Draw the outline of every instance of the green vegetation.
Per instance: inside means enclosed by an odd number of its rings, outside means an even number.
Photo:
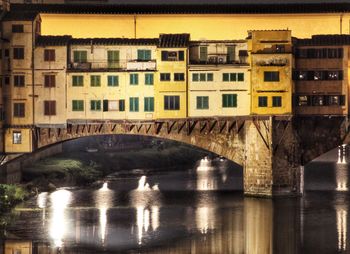
[[[94,153],[89,153],[82,151],[67,152],[59,155],[42,160],[23,170],[24,181],[31,182],[32,187],[42,190],[50,190],[60,186],[75,185],[82,185],[89,184],[104,176],[121,170],[149,168],[154,168],[159,169],[188,164],[193,162],[207,155],[207,152],[195,149],[189,146],[171,142],[167,142],[166,144],[156,145],[146,148],[122,151],[104,150],[100,150]]]
[[[1,184],[0,185],[0,213],[8,210],[13,206],[18,203],[24,200],[29,194],[23,187],[15,185]]]

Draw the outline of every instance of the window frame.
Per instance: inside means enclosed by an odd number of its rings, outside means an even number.
[[[52,116],[56,115],[56,101],[54,100],[45,100],[44,103],[44,115],[47,116]]]

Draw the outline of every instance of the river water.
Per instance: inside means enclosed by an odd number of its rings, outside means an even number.
[[[6,246],[5,253],[17,254],[78,253],[256,253],[350,253],[348,210],[350,206],[350,198],[348,190],[348,165],[334,162],[318,161],[307,167],[305,172],[306,190],[303,198],[256,199],[244,197],[242,191],[242,169],[233,166],[228,161],[219,158],[211,159],[204,158],[193,168],[180,167],[168,170],[140,169],[116,173],[90,188],[63,188],[51,193],[41,193],[36,197],[18,206],[12,214],[11,223],[7,226],[2,244]]]

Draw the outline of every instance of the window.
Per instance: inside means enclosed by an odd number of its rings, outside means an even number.
[[[328,100],[328,104],[331,105],[340,105],[340,103],[339,96],[335,95],[330,95],[332,96],[329,96]]]
[[[223,80],[224,82],[228,82],[239,81],[239,82],[244,81],[244,73],[223,73]]]
[[[267,107],[267,96],[259,96],[258,99],[258,106],[261,107]]]
[[[327,80],[341,80],[343,79],[343,75],[342,71],[328,71],[327,74]]]
[[[277,45],[276,46],[276,52],[279,53],[284,53],[285,51],[285,45],[279,44]]]
[[[213,73],[207,73],[207,81],[213,81]]]
[[[307,106],[309,105],[309,101],[310,101],[309,97],[305,95],[301,96],[298,96],[298,106]]]
[[[9,49],[5,49],[4,52],[4,57],[9,57]]]
[[[233,63],[235,60],[235,46],[227,46],[227,62],[229,63]]]
[[[180,108],[180,96],[164,96],[164,110],[179,110]]]
[[[137,60],[140,61],[146,61],[151,60],[151,50],[138,50],[137,53]]]
[[[208,47],[206,46],[200,46],[199,49],[199,54],[200,62],[206,62],[208,58]]]
[[[213,73],[192,73],[192,81],[196,82],[199,81],[213,81]]]
[[[324,80],[324,72],[320,71],[314,71],[313,74],[313,80]]]
[[[222,97],[222,107],[225,108],[237,107],[237,94],[223,94]]]
[[[282,97],[280,96],[273,96],[272,99],[272,106],[275,107],[281,107],[282,105]]]
[[[238,73],[237,76],[237,81],[244,81],[244,73]]]
[[[108,68],[119,68],[119,51],[117,50],[111,50],[107,51],[107,58],[108,64]]]
[[[125,111],[125,100],[103,100],[103,111]]]
[[[73,61],[76,63],[86,63],[87,61],[87,51],[75,50],[77,51],[73,51]]]
[[[198,96],[197,95],[196,100],[197,109],[209,109],[209,97],[207,96]]]
[[[161,73],[160,76],[160,81],[170,81],[170,73]]]
[[[44,75],[44,87],[48,87],[47,88],[51,87],[55,87],[56,83],[55,80],[56,82],[56,76],[54,75]]]
[[[154,97],[145,97],[144,100],[144,111],[147,112],[154,112]]]
[[[13,116],[16,117],[25,117],[25,103],[14,103],[14,107]]]
[[[138,74],[130,74],[130,85],[138,85]]]
[[[264,74],[264,81],[267,82],[278,82],[279,80],[279,72],[277,71],[265,71]]]
[[[45,49],[44,52],[44,61],[55,61],[55,50],[53,49]]]
[[[154,77],[153,73],[146,73],[145,76],[145,85],[153,85],[154,83]]]
[[[72,111],[84,111],[84,101],[82,100],[73,100],[72,103]]]
[[[97,87],[101,86],[101,79],[100,75],[91,75],[90,78],[90,86],[93,87]]]
[[[13,59],[18,59],[16,60],[24,59],[24,48],[22,47],[18,47],[20,48],[13,48]]]
[[[129,100],[129,111],[132,112],[138,112],[139,110],[139,98],[137,97],[130,97]]]
[[[5,76],[4,79],[4,83],[5,85],[9,85],[10,83],[10,77],[9,76]]]
[[[13,131],[13,144],[21,144],[22,142],[22,135],[21,131]]]
[[[184,51],[161,51],[161,60],[164,61],[184,61]]]
[[[325,96],[322,95],[318,96],[312,96],[312,105],[315,106],[323,106],[325,104],[324,97]]]
[[[184,81],[185,80],[184,73],[174,73],[174,81]]]
[[[119,77],[115,75],[110,75],[108,76],[107,77],[107,85],[112,87],[119,86]]]
[[[91,100],[90,103],[90,110],[93,111],[100,111],[101,109],[101,101],[99,100]]]
[[[44,115],[48,116],[55,115],[56,115],[56,101],[44,101]]]
[[[72,86],[83,86],[84,84],[84,77],[82,75],[76,76],[78,75],[73,75],[72,78]]]
[[[17,87],[24,87],[25,85],[25,76],[23,75],[14,75],[14,86]]]
[[[24,31],[24,25],[22,24],[13,24],[12,27],[12,32],[15,33],[23,33]]]

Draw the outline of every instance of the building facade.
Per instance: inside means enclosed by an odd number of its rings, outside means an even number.
[[[75,38],[71,35],[41,35],[42,18],[40,14],[33,12],[26,12],[19,16],[10,11],[2,17],[0,113],[0,151],[7,154],[31,152],[36,149],[35,145],[39,136],[36,132],[36,127],[63,128],[70,124],[83,124],[105,121],[153,121],[168,119],[269,116],[348,115],[349,95],[349,83],[348,76],[350,35],[338,35],[328,36],[318,35],[308,39],[292,38],[292,30],[257,30],[247,31],[247,38],[215,39],[192,39],[191,33],[162,33],[152,38]]]

